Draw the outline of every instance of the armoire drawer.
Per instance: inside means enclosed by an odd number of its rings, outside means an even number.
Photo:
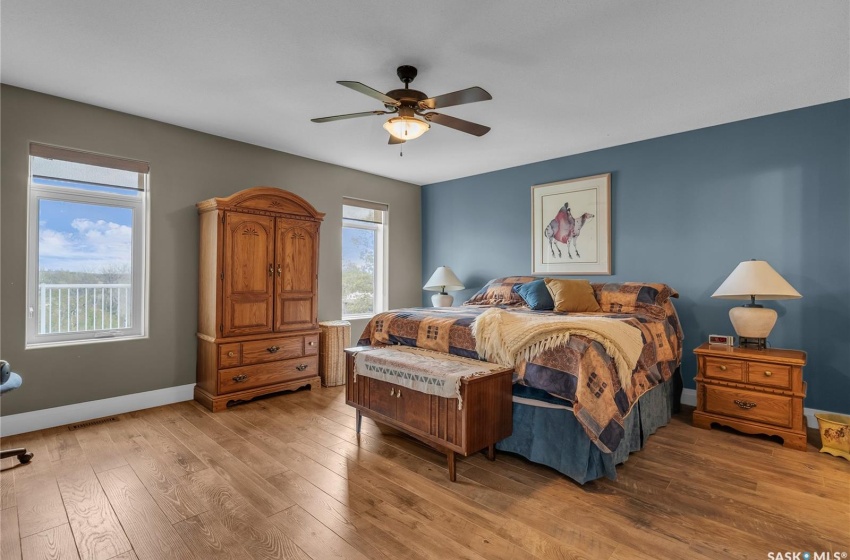
[[[284,360],[299,357],[304,355],[304,336],[293,336],[289,337],[272,338],[246,342],[242,342],[242,365],[246,365],[263,363]]]
[[[305,356],[318,356],[319,334],[312,334],[269,338],[239,343],[218,344],[218,367],[222,369],[280,361]]]
[[[247,389],[291,381],[303,378],[318,376],[318,357],[303,357],[293,359],[228,369],[219,371],[218,388],[220,393],[230,393]]]
[[[241,345],[238,343],[231,343],[227,344],[222,344],[218,346],[219,360],[219,367],[224,368],[235,367],[241,365]]]
[[[318,355],[319,345],[319,334],[311,335],[304,336],[304,355]]]

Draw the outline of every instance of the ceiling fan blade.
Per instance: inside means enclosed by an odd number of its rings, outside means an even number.
[[[470,134],[478,136],[482,136],[490,131],[490,127],[442,114],[433,113],[426,113],[422,115],[429,121],[461,131]]]
[[[406,142],[407,141],[398,138],[390,134],[388,144],[391,145],[402,144]]]
[[[419,106],[423,109],[438,109],[458,105],[482,101],[491,100],[492,96],[485,90],[477,86],[461,90],[426,99],[419,102]]]
[[[321,123],[334,121],[355,118],[376,115],[389,114],[388,112],[382,111],[367,111],[369,112],[364,112],[347,114],[317,118],[311,119],[312,122]]]
[[[337,81],[337,83],[344,86],[369,96],[378,100],[387,105],[397,106],[400,104],[398,100],[392,98],[379,91],[359,82],[353,81]]]

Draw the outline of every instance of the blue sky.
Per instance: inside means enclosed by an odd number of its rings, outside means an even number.
[[[132,259],[132,219],[133,209],[41,199],[39,205],[39,270],[63,270],[89,272],[100,272],[107,268],[124,267],[130,268]]]

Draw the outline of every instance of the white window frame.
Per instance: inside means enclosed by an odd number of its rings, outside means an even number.
[[[388,310],[388,228],[389,210],[387,206],[382,212],[382,223],[372,223],[342,218],[342,228],[354,228],[372,231],[376,233],[375,256],[375,281],[373,307],[373,313],[345,314],[341,315],[343,320],[369,319],[378,313]],[[348,206],[359,206],[357,200],[345,198],[343,205]],[[374,208],[374,204],[366,203],[363,207]],[[340,304],[342,309],[342,295],[341,293]]]
[[[26,305],[26,349],[93,343],[132,339],[147,338],[148,310],[148,223],[149,173],[140,174],[143,179],[143,189],[134,197],[119,194],[37,184],[33,182],[31,170],[28,177],[27,290]],[[47,200],[127,208],[133,210],[132,259],[132,285],[133,325],[128,328],[95,330],[79,332],[38,334],[39,311],[38,306],[39,284],[39,205],[41,200]]]

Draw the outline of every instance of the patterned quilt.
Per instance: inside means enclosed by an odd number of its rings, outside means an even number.
[[[639,308],[630,313],[593,313],[588,315],[609,317],[624,321],[641,330],[644,344],[642,354],[632,375],[631,388],[624,388],[620,384],[613,360],[599,343],[577,335],[571,336],[567,342],[548,350],[543,351],[520,363],[513,377],[516,383],[543,390],[569,403],[588,436],[603,452],[610,453],[617,448],[624,435],[624,418],[642,395],[655,386],[669,379],[680,364],[682,349],[682,333],[676,312],[668,299],[659,308],[647,313]],[[470,326],[476,317],[492,306],[482,305],[467,305],[453,308],[414,308],[395,310],[375,315],[363,332],[358,344],[377,346],[395,344],[418,347],[480,360]],[[514,314],[554,314],[548,311],[532,311],[524,307],[497,306]],[[577,313],[570,316],[586,315]]]

